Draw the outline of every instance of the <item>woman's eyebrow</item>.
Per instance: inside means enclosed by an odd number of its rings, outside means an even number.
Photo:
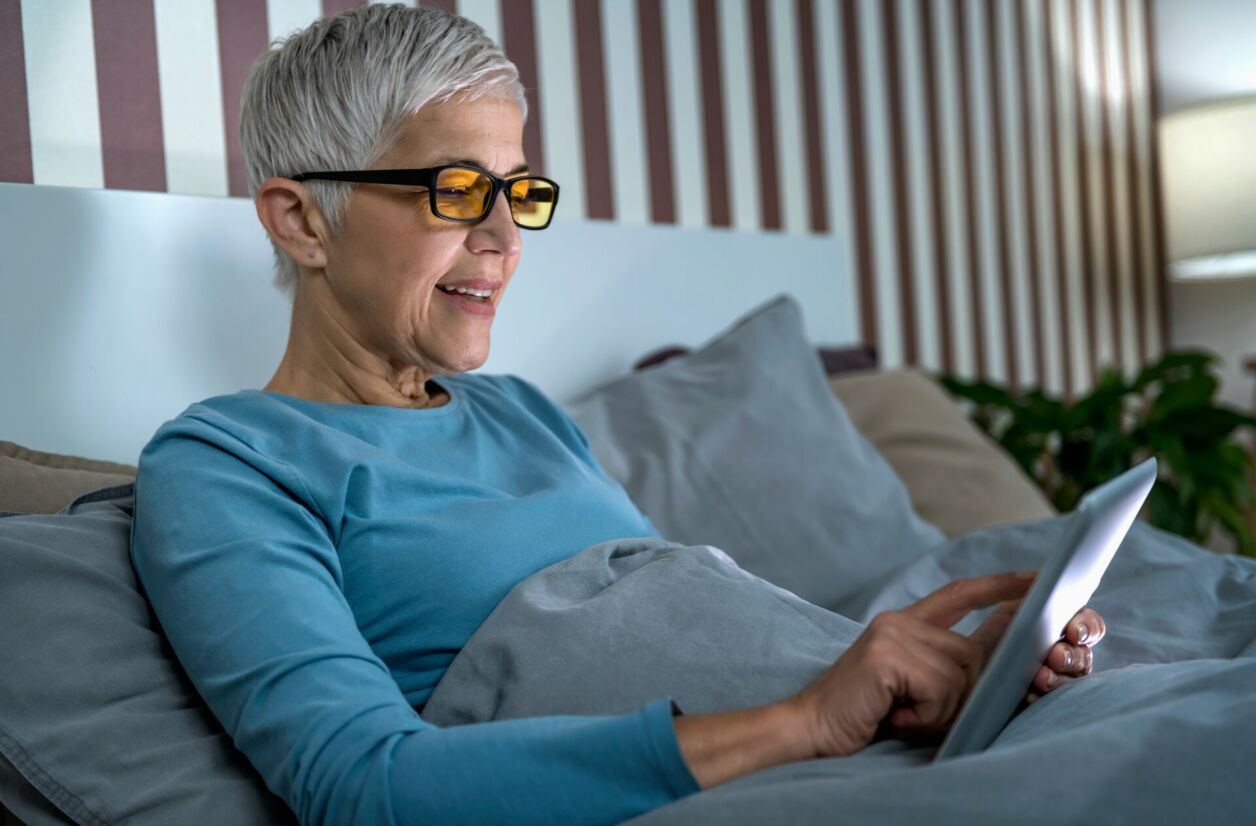
[[[459,159],[448,163],[466,164],[476,166],[485,169],[489,168],[487,165],[480,161],[473,159]],[[506,173],[503,177],[521,174],[529,171],[529,165],[526,163],[522,163]]]

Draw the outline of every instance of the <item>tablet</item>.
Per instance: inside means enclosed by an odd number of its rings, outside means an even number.
[[[1071,523],[1058,548],[1046,560],[934,758],[938,760],[984,751],[1014,716],[1051,647],[1060,639],[1067,622],[1088,602],[1157,478],[1157,463],[1153,457],[1086,494],[1070,517]]]

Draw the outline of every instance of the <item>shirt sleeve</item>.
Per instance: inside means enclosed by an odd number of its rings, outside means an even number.
[[[178,658],[209,707],[270,788],[287,802],[303,824],[618,823],[700,789],[683,758],[674,733],[671,698],[663,697],[634,712],[610,717],[552,716],[438,728],[421,719],[359,631],[344,595],[337,549],[300,475],[287,465],[258,454],[230,433],[186,415],[164,426],[144,450],[139,467],[131,550],[136,571]]]

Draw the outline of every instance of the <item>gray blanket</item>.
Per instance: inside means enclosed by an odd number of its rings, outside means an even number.
[[[1109,634],[1096,651],[1094,674],[1058,690],[1019,714],[985,753],[932,765],[930,749],[884,740],[849,758],[806,761],[764,770],[675,802],[633,820],[633,824],[848,823],[1184,823],[1256,822],[1256,794],[1250,781],[1256,751],[1256,561],[1215,555],[1144,524],[1136,523],[1091,603],[1108,620]],[[953,578],[1037,566],[1058,541],[1069,516],[986,530],[940,545],[901,569],[886,571],[877,586],[845,604],[819,608],[744,571],[718,549],[647,538],[603,542],[537,573],[514,588],[457,655],[421,714],[438,726],[548,714],[619,714],[669,694],[686,713],[705,713],[768,703],[798,691],[838,657],[878,611],[902,607]],[[982,616],[972,615],[957,630],[973,628]]]

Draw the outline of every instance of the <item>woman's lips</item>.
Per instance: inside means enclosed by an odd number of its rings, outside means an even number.
[[[448,293],[437,288],[433,290],[456,309],[474,316],[492,318],[495,314],[495,308],[490,298],[483,301],[478,300],[456,293]]]

